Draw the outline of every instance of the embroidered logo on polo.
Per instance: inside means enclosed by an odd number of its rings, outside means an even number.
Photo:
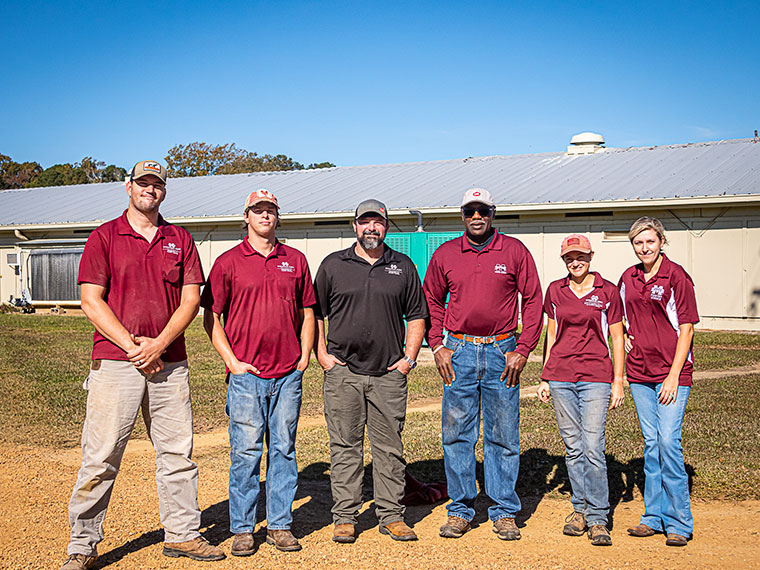
[[[652,300],[659,301],[663,298],[665,290],[663,286],[657,285],[653,285],[650,291],[650,297]]]
[[[385,270],[388,274],[393,275],[401,275],[402,273],[402,269],[395,264],[390,264],[389,266],[385,267]]]
[[[587,306],[598,308],[604,308],[604,302],[599,299],[598,295],[592,295],[583,302]]]
[[[506,264],[495,264],[494,269],[494,273],[498,274],[502,274],[506,275],[507,273],[507,268]]]
[[[277,268],[284,272],[292,273],[295,272],[295,266],[290,265],[287,261],[283,261],[280,265],[277,266]]]
[[[171,254],[175,255],[179,255],[181,251],[181,248],[177,246],[172,242],[170,242],[163,246],[164,251]]]

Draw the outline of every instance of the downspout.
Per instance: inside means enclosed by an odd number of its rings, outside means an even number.
[[[15,230],[14,231],[14,235],[19,239],[23,241],[29,241],[29,238],[22,233],[21,232],[21,231],[17,229]]]
[[[423,224],[423,215],[421,211],[417,210],[409,210],[409,213],[417,216],[417,227],[416,232],[422,232],[424,231]]]

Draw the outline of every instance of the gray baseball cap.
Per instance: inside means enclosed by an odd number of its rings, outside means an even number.
[[[369,199],[360,203],[357,207],[355,213],[355,219],[368,214],[376,214],[382,217],[387,221],[388,218],[386,205],[376,199]]]

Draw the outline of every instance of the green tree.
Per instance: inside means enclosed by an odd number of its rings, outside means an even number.
[[[35,187],[59,186],[88,183],[88,177],[84,170],[75,167],[68,163],[54,165],[42,171],[27,187]]]
[[[30,162],[18,163],[14,161],[8,156],[0,154],[0,190],[5,189],[13,189],[22,188],[26,186],[42,172],[42,167],[36,162]]]
[[[314,169],[329,168],[336,167],[336,165],[330,162],[322,162],[320,163],[312,163],[308,165],[307,169]]]
[[[99,174],[101,182],[119,182],[124,181],[127,175],[127,172],[125,168],[121,167],[111,164],[100,170]]]
[[[287,155],[281,154],[274,155],[268,154],[261,155],[237,147],[235,143],[222,145],[213,145],[203,142],[195,142],[185,145],[176,145],[169,150],[166,157],[167,169],[170,176],[201,176],[219,174],[234,174],[265,171],[303,170],[304,166]],[[309,168],[319,168],[336,166],[328,162],[310,165]]]

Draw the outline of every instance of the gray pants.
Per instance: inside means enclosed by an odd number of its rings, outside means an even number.
[[[183,542],[199,536],[200,512],[197,501],[197,466],[191,459],[193,441],[192,418],[187,361],[166,364],[164,369],[151,377],[145,376],[129,362],[103,360],[93,362],[85,387],[88,391],[86,418],[82,434],[82,462],[69,505],[71,532],[68,554],[94,554],[98,543],[103,539],[102,526],[123,454],[141,408],[149,435],[156,451],[156,475],[160,519],[165,529],[165,542]]]
[[[332,510],[334,523],[356,523],[362,501],[363,453],[364,427],[366,423],[371,446],[373,464],[374,498],[377,517],[382,526],[403,519],[405,508],[400,502],[404,493],[405,465],[401,435],[405,420],[407,397],[407,378],[399,372],[392,371],[382,376],[370,376],[354,374],[345,366],[337,365],[325,373],[324,386],[324,409],[330,441],[331,463],[331,485],[334,504]]]

